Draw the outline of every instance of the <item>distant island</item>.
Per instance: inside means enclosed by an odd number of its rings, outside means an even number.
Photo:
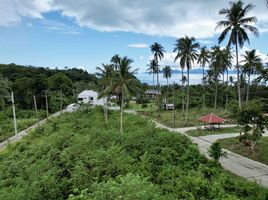
[[[195,68],[197,69],[193,69],[188,72],[191,74],[201,74],[203,73],[203,69],[201,68]],[[175,69],[176,70],[172,70],[172,74],[181,74],[181,70]],[[233,70],[228,70],[229,74],[233,74],[236,72]],[[150,72],[144,72],[141,74],[150,74]],[[207,74],[208,69],[205,69],[205,74]],[[184,74],[185,73],[188,71],[184,70]],[[162,72],[163,71],[159,72],[162,73]]]

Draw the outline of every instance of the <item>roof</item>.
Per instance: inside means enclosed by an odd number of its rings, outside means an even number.
[[[152,90],[147,90],[146,93],[149,94],[161,94],[161,91],[160,90],[150,89]]]
[[[211,114],[206,115],[199,118],[198,120],[204,122],[212,124],[215,123],[222,123],[226,121],[226,120],[220,117],[215,114],[211,113]]]
[[[81,92],[78,96],[86,96],[91,95],[89,96],[94,95],[94,96],[98,95],[98,93],[92,90],[85,90]]]

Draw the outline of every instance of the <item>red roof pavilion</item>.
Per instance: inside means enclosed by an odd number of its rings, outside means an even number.
[[[226,120],[212,113],[207,115],[206,115],[199,118],[199,122],[200,121],[211,124],[216,124],[225,122]]]

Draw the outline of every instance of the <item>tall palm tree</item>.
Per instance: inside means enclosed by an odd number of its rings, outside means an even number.
[[[225,8],[219,11],[220,16],[221,15],[225,15],[226,20],[220,21],[217,23],[217,27],[216,28],[224,27],[223,31],[220,35],[217,42],[221,43],[226,37],[229,32],[230,34],[229,40],[227,46],[229,46],[234,45],[236,50],[236,58],[237,80],[237,85],[238,95],[239,107],[241,110],[241,100],[240,77],[240,73],[238,57],[238,44],[241,49],[243,47],[245,42],[251,43],[250,42],[247,32],[253,33],[256,36],[260,35],[259,34],[258,29],[252,25],[250,24],[258,22],[256,17],[247,17],[248,12],[252,10],[255,7],[251,4],[247,4],[245,7],[243,2],[239,0],[240,1],[234,2],[230,2],[230,8]]]
[[[218,87],[219,78],[221,73],[222,73],[223,59],[223,52],[220,48],[219,46],[214,46],[213,48],[212,46],[211,59],[210,69],[208,73],[208,74],[210,78],[215,85],[215,89],[214,106],[214,114],[216,111],[217,105]]]
[[[243,56],[244,60],[240,61],[245,64],[242,67],[245,74],[247,74],[248,81],[247,85],[246,98],[246,104],[248,104],[249,97],[249,93],[251,81],[251,75],[253,75],[261,64],[261,60],[259,56],[257,54],[256,56],[256,51],[254,48],[253,50],[247,51],[245,51],[245,54]]]
[[[193,64],[198,57],[198,51],[199,45],[196,41],[194,37],[189,38],[187,35],[186,37],[178,39],[176,42],[174,50],[176,52],[177,50],[177,54],[175,58],[175,62],[179,57],[180,59],[180,64],[182,68],[187,68],[187,92],[186,109],[185,120],[185,124],[187,124],[188,119],[189,99],[189,71],[191,68]]]
[[[151,48],[151,52],[153,53],[154,59],[156,62],[158,67],[159,67],[159,61],[161,61],[163,59],[165,50],[164,51],[164,47],[160,44],[156,42],[152,44],[150,48]],[[158,68],[157,72],[157,86],[159,86],[159,71],[160,71]]]
[[[203,68],[203,69],[202,86],[203,84],[203,112],[205,108],[205,86],[204,82],[205,72],[205,68],[206,64],[209,64],[210,62],[210,57],[211,59],[210,51],[205,47],[207,46],[203,46],[200,51],[198,58],[197,63],[201,65],[199,66]]]
[[[114,80],[113,87],[113,91],[118,94],[119,94],[121,100],[120,109],[120,131],[122,134],[123,130],[123,119],[124,101],[125,99],[140,91],[139,85],[137,80],[134,75],[134,74],[137,70],[132,71],[131,63],[132,65],[133,61],[127,57],[124,57],[120,59],[118,71],[117,70],[116,76]]]
[[[167,87],[169,84],[168,80],[172,75],[171,67],[169,66],[165,66],[163,69],[163,77],[167,79]]]
[[[147,65],[150,67],[146,70],[151,74],[153,74],[153,86],[155,86],[154,79],[155,81],[155,73],[156,75],[159,71],[159,68],[156,61],[154,59],[149,61],[151,62]]]
[[[115,54],[111,59],[110,61],[112,64],[115,70],[118,70],[119,67],[120,57],[118,54]]]
[[[108,115],[107,102],[109,98],[109,97],[112,93],[112,89],[114,73],[114,66],[109,64],[102,64],[102,68],[97,66],[96,71],[97,69],[96,76],[100,79],[100,83],[99,94],[98,98],[104,97],[105,99],[104,112],[104,116],[106,124],[108,124]]]
[[[225,108],[226,112],[228,108],[228,101],[229,85],[229,69],[231,69],[232,65],[233,55],[231,51],[230,47],[226,47],[224,50],[222,50],[223,55],[222,60],[223,58],[222,65],[223,63],[223,68],[226,72],[227,77],[226,78],[226,95]]]

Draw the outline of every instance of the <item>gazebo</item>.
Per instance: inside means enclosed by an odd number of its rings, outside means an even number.
[[[204,126],[205,128],[205,124],[209,124],[210,125],[209,129],[214,129],[214,126],[212,126],[217,124],[219,126],[220,124],[225,122],[226,120],[220,117],[215,114],[211,113],[211,114],[206,115],[199,118],[198,120],[204,122]]]

